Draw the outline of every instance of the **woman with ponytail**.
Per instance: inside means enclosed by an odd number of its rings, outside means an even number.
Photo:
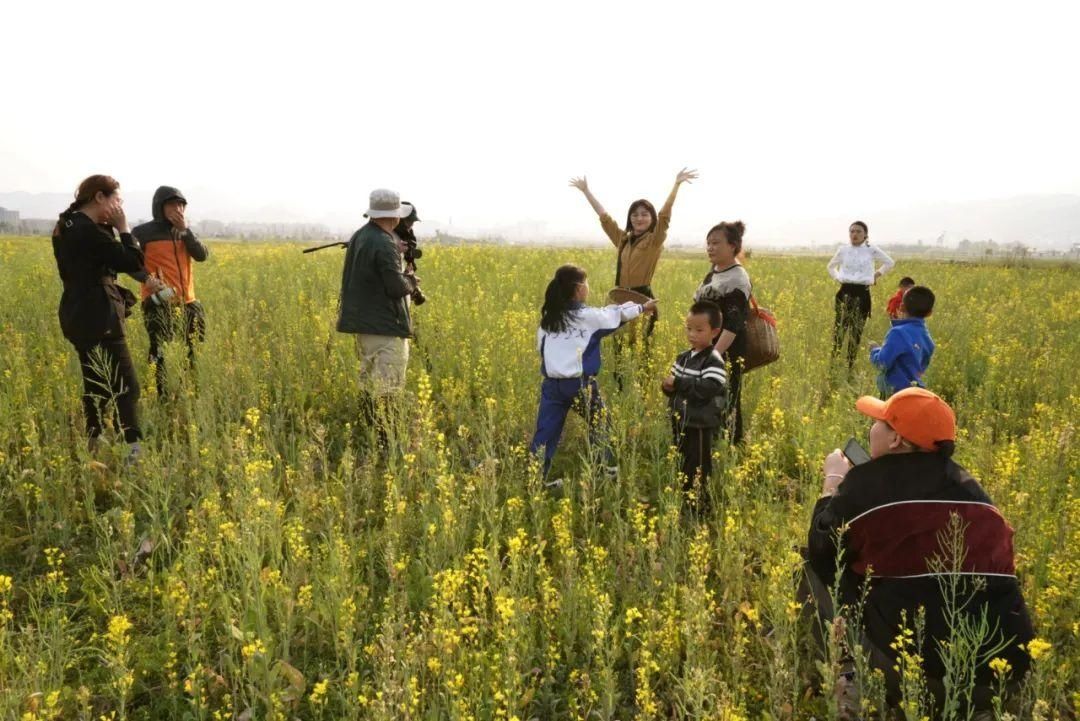
[[[83,380],[83,404],[91,450],[95,447],[104,429],[103,416],[109,404],[114,404],[115,427],[131,447],[131,461],[138,457],[140,433],[136,409],[140,388],[124,333],[124,321],[136,299],[129,291],[116,283],[116,272],[136,273],[143,269],[143,253],[130,232],[117,180],[103,175],[87,177],[80,185],[73,202],[60,216],[53,233],[53,248],[63,288],[59,309],[60,328],[78,354]],[[119,231],[119,243],[114,235]]]
[[[709,301],[719,306],[722,314],[722,330],[715,342],[715,348],[722,356],[728,367],[729,387],[729,408],[726,425],[730,441],[735,444],[741,443],[743,438],[743,421],[741,409],[741,386],[746,353],[745,325],[750,311],[751,281],[747,272],[738,259],[742,252],[745,224],[741,221],[717,223],[706,235],[707,252],[712,268],[695,293],[693,301]]]
[[[568,412],[573,409],[585,417],[589,425],[590,444],[605,472],[611,477],[617,474],[615,457],[601,425],[604,407],[596,380],[600,367],[600,340],[644,312],[655,312],[657,301],[653,299],[644,304],[627,303],[599,308],[585,306],[589,291],[586,272],[576,265],[562,265],[547,286],[537,337],[537,347],[541,358],[542,388],[536,428],[530,447],[531,454],[544,449],[543,471],[546,476],[557,448]]]

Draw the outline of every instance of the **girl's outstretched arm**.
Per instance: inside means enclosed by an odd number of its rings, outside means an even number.
[[[691,182],[698,177],[697,171],[684,168],[678,174],[675,182],[664,204],[658,213],[656,235],[659,242],[662,243],[666,240],[666,235],[671,219],[673,205],[680,185],[685,182]]]
[[[699,177],[698,171],[684,168],[677,174],[676,180],[665,202],[658,215],[670,218],[674,202],[679,188],[682,183],[690,183]]]
[[[619,227],[592,193],[587,184],[587,178],[583,177],[571,179],[570,185],[581,190],[592,207],[599,217],[602,229],[616,249],[620,249],[626,234]]]
[[[578,178],[571,178],[569,185],[578,189],[583,193],[591,206],[598,216],[603,216],[607,212],[593,194],[588,186],[587,178],[583,176]]]

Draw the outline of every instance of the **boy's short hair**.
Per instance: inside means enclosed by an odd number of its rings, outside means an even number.
[[[914,286],[905,293],[902,300],[902,305],[908,316],[916,318],[924,318],[930,315],[933,309],[935,301],[935,295],[930,289],[924,286]]]
[[[692,315],[707,315],[709,320],[710,328],[717,329],[721,327],[722,321],[722,315],[720,309],[715,303],[708,301],[697,301],[690,306],[689,313]]]
[[[910,287],[915,286],[915,281],[910,277],[904,276],[906,277],[901,278],[898,284],[899,287]]]

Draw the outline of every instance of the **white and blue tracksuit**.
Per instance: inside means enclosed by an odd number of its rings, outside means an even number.
[[[600,371],[600,340],[642,313],[643,305],[632,303],[596,308],[579,303],[571,306],[566,329],[555,334],[538,328],[537,346],[541,359],[542,387],[535,434],[529,447],[532,454],[544,447],[544,474],[548,471],[559,442],[568,412],[572,409],[584,416],[589,424],[591,445],[602,452],[606,465],[614,465],[614,456],[599,426],[603,403],[595,377]]]

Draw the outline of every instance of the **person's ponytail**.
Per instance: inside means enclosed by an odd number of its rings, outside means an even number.
[[[77,188],[73,202],[59,216],[58,221],[54,227],[53,238],[59,237],[64,224],[77,209],[92,202],[99,191],[108,196],[112,195],[120,186],[119,182],[109,176],[99,174],[90,176],[83,180]]]
[[[541,312],[541,328],[548,332],[557,333],[567,330],[569,317],[572,312],[571,305],[578,286],[585,281],[587,276],[584,270],[577,266],[569,264],[559,267],[546,289],[544,302]]]

